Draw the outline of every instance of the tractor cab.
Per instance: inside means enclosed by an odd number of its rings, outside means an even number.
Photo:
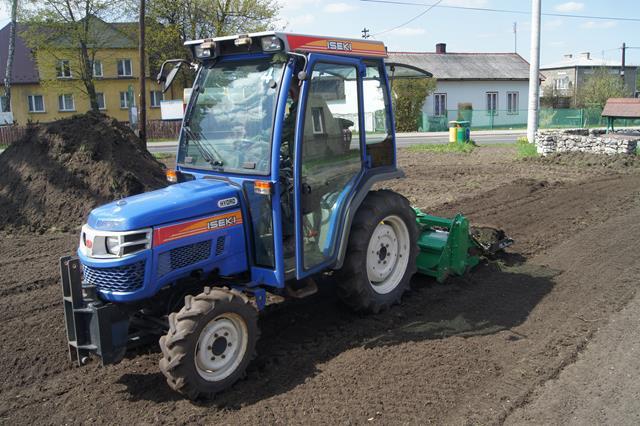
[[[288,280],[305,278],[319,271],[340,267],[344,258],[349,227],[358,206],[374,182],[402,176],[396,167],[394,125],[391,109],[388,73],[385,67],[386,48],[381,41],[352,40],[270,32],[187,42],[197,62],[197,75],[185,113],[177,157],[176,180],[180,182],[193,179],[223,179],[240,188],[246,201],[246,218],[250,220],[248,243],[250,247],[252,279],[280,287]],[[392,64],[393,73],[426,77],[429,73]]]

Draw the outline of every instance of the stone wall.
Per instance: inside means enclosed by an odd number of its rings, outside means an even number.
[[[556,152],[568,152],[572,151],[605,154],[634,154],[640,141],[640,129],[624,129],[608,134],[602,129],[559,129],[555,130],[539,130],[536,134],[535,141],[538,153],[545,155]]]

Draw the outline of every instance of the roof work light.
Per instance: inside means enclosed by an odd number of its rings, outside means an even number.
[[[234,45],[239,47],[240,46],[250,46],[252,43],[252,38],[247,35],[241,36],[243,35],[237,37],[234,41]]]
[[[202,44],[194,46],[194,53],[196,57],[200,59],[204,59],[211,58],[215,53],[215,49],[216,45],[214,41],[209,40],[205,40]]]
[[[266,52],[269,52],[282,50],[283,45],[282,44],[282,40],[275,36],[269,36],[261,38],[261,42],[262,50]]]

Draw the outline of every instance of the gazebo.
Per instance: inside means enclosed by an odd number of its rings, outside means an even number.
[[[607,132],[614,131],[614,121],[616,118],[633,119],[640,119],[640,98],[609,98],[602,112],[602,117],[607,117]]]

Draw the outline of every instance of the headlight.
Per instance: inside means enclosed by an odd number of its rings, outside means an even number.
[[[124,257],[135,254],[141,251],[152,248],[152,229],[148,228],[130,231],[105,231],[95,230],[85,224],[82,229],[80,241],[80,250],[85,256],[97,259],[111,259]]]
[[[194,47],[194,52],[195,56],[199,59],[204,59],[211,58],[215,56],[216,47],[216,43],[212,40],[206,38],[201,44]]]
[[[267,37],[263,37],[261,40],[262,50],[266,52],[277,51],[281,50],[282,48],[282,42],[278,37],[274,36],[269,36]]]
[[[201,46],[195,46],[195,56],[200,59],[203,59],[211,57],[211,49],[209,48],[204,48]]]
[[[119,237],[117,236],[108,236],[105,240],[106,251],[111,254],[114,255],[118,255],[119,247]]]

